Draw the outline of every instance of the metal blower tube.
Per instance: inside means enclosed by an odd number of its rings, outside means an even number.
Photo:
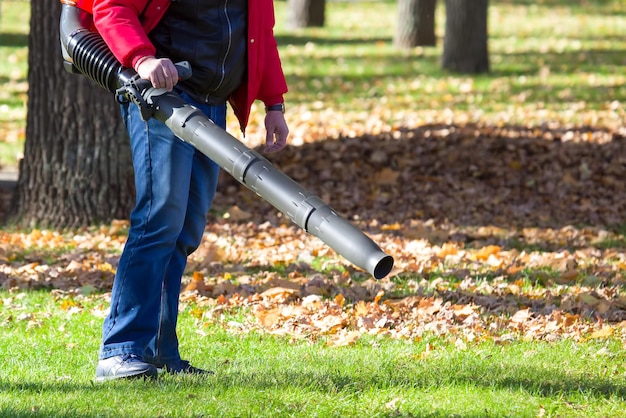
[[[142,92],[142,97],[153,110],[152,116],[167,125],[177,137],[193,146],[212,160],[237,180],[287,216],[301,228],[320,239],[339,254],[377,279],[385,277],[392,270],[394,259],[385,253],[370,238],[339,215],[319,198],[277,169],[265,158],[213,123],[206,115],[174,93],[150,87]],[[110,68],[110,58],[101,56],[101,51],[91,57],[89,53],[83,54],[89,62],[77,64],[72,51],[84,49],[76,39],[75,33],[81,33],[85,23],[80,17],[80,9],[63,4],[61,42],[67,54],[79,71],[113,93],[129,79],[129,70],[118,64],[118,69],[107,68],[103,71],[97,71],[95,62]],[[77,27],[68,29],[72,25]]]
[[[370,238],[339,215],[326,203],[273,166],[265,157],[245,145],[215,124],[200,111],[173,93],[163,93],[164,90],[155,90],[149,97],[154,110],[154,117],[169,127],[176,136],[189,143],[210,158],[240,182],[287,216],[300,227],[320,239],[349,261],[367,271],[378,280],[385,277],[393,266],[393,258],[382,251]]]

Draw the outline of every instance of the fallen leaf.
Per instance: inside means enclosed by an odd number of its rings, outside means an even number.
[[[605,326],[599,330],[593,332],[589,337],[591,339],[596,339],[607,338],[613,335],[614,328],[611,326]]]
[[[328,340],[327,345],[330,346],[335,347],[350,346],[355,344],[361,336],[361,332],[357,331],[347,331],[343,330],[342,332],[335,334],[332,338]]]

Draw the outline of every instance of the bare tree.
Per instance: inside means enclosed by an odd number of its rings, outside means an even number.
[[[446,20],[442,64],[442,68],[459,73],[481,73],[489,71],[488,37],[487,17],[488,13],[488,0],[446,0]]]
[[[112,95],[82,76],[66,73],[63,68],[58,33],[61,6],[59,2],[33,1],[31,7],[28,66],[29,94],[24,158],[21,162],[12,219],[22,226],[46,225],[56,227],[85,225],[115,218],[127,218],[134,203],[134,189],[130,151],[117,106]]]
[[[394,46],[401,48],[412,48],[418,46],[436,46],[435,23],[435,13],[437,0],[398,0],[398,24],[394,38]]]
[[[291,29],[311,27],[323,27],[325,23],[325,12],[326,0],[288,0],[288,8],[287,27]]]

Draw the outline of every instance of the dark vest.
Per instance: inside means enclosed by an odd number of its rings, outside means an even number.
[[[171,4],[162,19],[154,30],[150,32],[149,37],[157,49],[157,57],[168,57],[174,62],[189,61],[193,74],[190,79],[180,82],[176,85],[198,101],[210,104],[223,103],[242,82],[246,72],[247,18],[247,0],[174,0]]]

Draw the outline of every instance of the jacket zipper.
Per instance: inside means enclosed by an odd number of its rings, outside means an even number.
[[[221,60],[221,65],[219,71],[220,78],[218,83],[213,90],[214,92],[218,90],[224,82],[225,76],[225,68],[227,59],[231,49],[232,43],[232,27],[229,15],[227,6],[228,4],[228,0],[224,1],[223,11],[226,19],[227,25],[228,42],[226,50]],[[208,103],[211,95],[209,92],[205,98],[205,102]]]

